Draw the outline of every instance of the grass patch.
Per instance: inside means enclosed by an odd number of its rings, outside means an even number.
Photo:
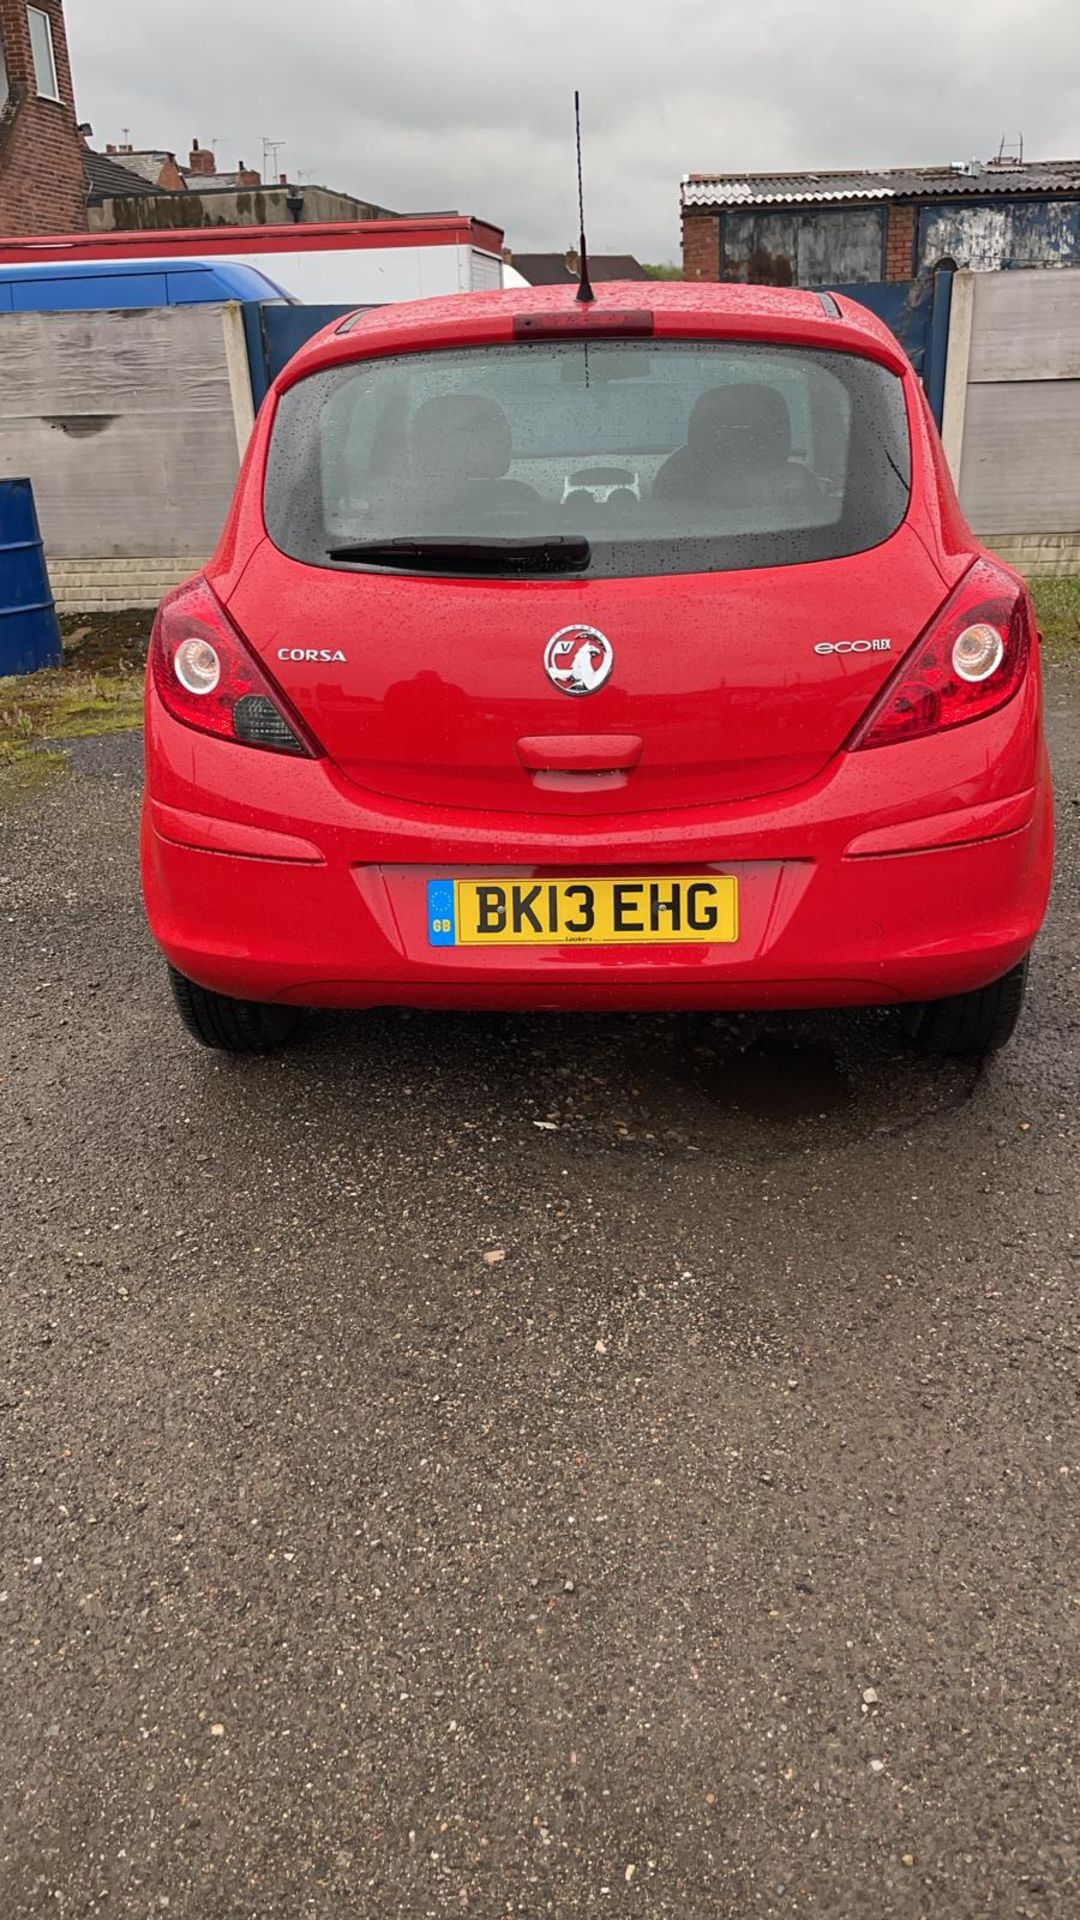
[[[1080,577],[1035,579],[1029,582],[1039,628],[1048,645],[1080,646]]]
[[[12,766],[38,755],[42,742],[62,741],[137,729],[142,720],[142,670],[111,673],[89,673],[76,667],[63,667],[30,675],[0,678],[0,766]]]
[[[130,731],[142,725],[143,673],[152,614],[146,611],[119,611],[62,617],[63,666],[27,675],[0,677],[0,769],[23,768],[22,782],[31,786],[63,764],[62,756],[43,751],[44,744]]]
[[[15,763],[0,757],[0,800],[24,800],[37,794],[55,774],[63,771],[66,763],[62,754],[41,750],[30,754]]]

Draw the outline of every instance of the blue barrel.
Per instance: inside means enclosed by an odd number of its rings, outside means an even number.
[[[62,657],[59,626],[50,587],[31,484],[29,478],[0,479],[0,676],[23,674],[60,665]]]

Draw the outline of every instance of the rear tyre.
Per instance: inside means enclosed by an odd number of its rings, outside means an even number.
[[[1012,1037],[1023,1006],[1028,968],[1027,957],[1000,979],[981,989],[948,998],[928,1002],[910,1011],[909,1028],[918,1051],[926,1055],[941,1055],[957,1057],[980,1057],[1001,1049]]]
[[[236,1055],[266,1055],[283,1047],[293,1035],[300,1017],[295,1007],[235,999],[204,988],[170,967],[169,974],[174,1000],[182,1022],[189,1034],[206,1047]]]

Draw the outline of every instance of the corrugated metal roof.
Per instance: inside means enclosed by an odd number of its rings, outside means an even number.
[[[1080,193],[1080,160],[1038,162],[990,161],[943,166],[744,175],[726,174],[687,174],[680,185],[683,207],[731,207],[755,205],[872,201],[894,198],[989,197],[1016,194]]]

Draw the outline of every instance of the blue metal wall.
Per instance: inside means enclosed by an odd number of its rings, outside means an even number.
[[[830,208],[726,209],[720,222],[720,272],[721,280],[781,286],[825,287],[834,278],[843,282],[874,282],[885,270],[885,210],[882,206]]]
[[[981,200],[958,204],[950,200],[918,208],[917,259],[919,267],[929,270],[940,258],[952,258],[959,267],[980,271],[1080,266],[1080,200],[1041,200],[1033,196],[1024,200]]]
[[[915,235],[911,270],[919,278],[947,258],[959,267],[981,272],[1022,268],[1080,266],[1080,197],[1055,198],[1032,193],[966,198],[961,193],[926,202],[904,201],[844,207],[816,204],[725,209],[719,217],[720,275],[726,281],[811,287],[875,283],[887,270],[888,207],[899,213],[915,213]]]
[[[270,383],[305,342],[324,327],[356,310],[355,306],[323,305],[269,305],[258,302],[245,302],[243,310],[254,401],[258,409]]]
[[[828,290],[846,295],[868,307],[896,334],[923,382],[936,420],[941,423],[952,275],[941,273],[909,282],[864,282],[834,285]],[[332,306],[268,305],[254,302],[243,305],[254,401],[258,408],[271,382],[309,337],[356,308]]]
[[[868,308],[889,327],[904,348],[924,386],[934,417],[940,428],[942,415],[952,283],[952,273],[942,272],[908,282],[859,283],[833,286],[830,291],[846,296]]]

